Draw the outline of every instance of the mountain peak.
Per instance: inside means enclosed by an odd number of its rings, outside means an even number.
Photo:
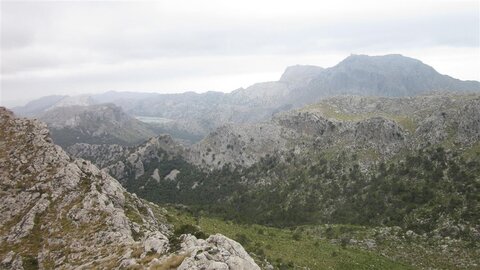
[[[372,64],[393,66],[404,65],[417,65],[419,64],[429,68],[434,69],[417,59],[404,56],[400,54],[396,54],[378,55],[372,56],[361,54],[352,54],[340,62],[337,66],[357,64]]]
[[[319,74],[325,69],[323,68],[318,66],[310,65],[293,65],[295,66],[290,66],[286,68],[280,79],[281,82],[294,82],[298,83],[301,82],[305,83],[307,82]]]

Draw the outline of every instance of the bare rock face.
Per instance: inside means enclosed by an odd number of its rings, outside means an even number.
[[[183,240],[182,249],[183,253],[190,254],[177,269],[179,270],[212,269],[239,270],[253,270],[260,269],[240,244],[220,234],[216,234],[211,236],[205,240],[201,239],[197,239],[191,235],[185,235]]]
[[[353,140],[356,144],[365,145],[365,148],[374,150],[383,155],[387,155],[390,153],[396,153],[403,146],[406,139],[406,134],[402,127],[395,122],[381,117],[375,117],[356,123],[354,132],[352,132],[353,136]]]
[[[100,168],[102,168],[108,165],[113,161],[121,159],[125,156],[130,152],[130,148],[126,146],[115,144],[93,144],[81,143],[77,143],[66,148],[66,151],[73,156],[79,158],[85,159],[90,161]]]
[[[193,164],[208,168],[220,168],[226,165],[249,167],[260,160],[261,158],[275,153],[288,148],[287,141],[297,137],[293,130],[285,129],[278,125],[269,123],[262,124],[240,125],[227,125],[219,128],[200,142],[192,146],[190,153],[186,158]]]
[[[79,159],[72,159],[58,146],[52,144],[46,125],[35,120],[15,118],[8,110],[0,109],[0,268],[17,269],[32,267],[43,269],[59,268],[64,269],[92,268],[107,269],[131,267],[146,268],[159,263],[170,255],[168,237],[171,233],[171,226],[167,224],[164,217],[165,211],[157,206],[141,200],[134,194],[127,193],[117,180],[87,161]],[[150,254],[157,254],[154,259]]]
[[[103,160],[105,165],[104,170],[113,176],[121,182],[125,181],[129,177],[131,176],[137,179],[145,174],[145,167],[152,162],[162,162],[162,160],[169,159],[179,156],[185,157],[186,149],[175,141],[168,135],[162,135],[150,138],[147,142],[128,152],[119,159],[111,159]],[[153,173],[152,178],[160,182],[160,177],[157,170],[157,174]],[[105,157],[100,156],[97,160],[101,160]],[[170,178],[174,179],[173,174]],[[102,164],[100,162],[96,164]]]

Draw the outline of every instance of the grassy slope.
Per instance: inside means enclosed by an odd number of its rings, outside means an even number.
[[[404,269],[414,269],[404,264],[393,261],[378,254],[362,250],[351,246],[343,247],[339,244],[334,244],[327,240],[313,237],[309,234],[305,233],[300,233],[289,230],[257,225],[241,225],[215,218],[207,217],[195,217],[183,211],[180,211],[170,207],[168,210],[168,220],[176,227],[186,224],[197,224],[202,230],[208,234],[220,233],[225,235],[242,243],[248,252],[255,254],[254,258],[261,265],[264,257],[277,268],[284,269]]]

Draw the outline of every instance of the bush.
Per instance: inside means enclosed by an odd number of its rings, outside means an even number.
[[[292,236],[293,240],[298,241],[302,240],[301,239],[301,233],[299,232],[294,232]]]
[[[351,240],[347,237],[342,237],[341,240],[341,246],[344,250],[346,248],[350,241]]]

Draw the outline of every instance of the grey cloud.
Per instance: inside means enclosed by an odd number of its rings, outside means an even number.
[[[72,84],[88,85],[92,88],[108,87],[110,81],[113,85],[120,81],[140,81],[145,82],[182,76],[197,77],[240,72],[256,67],[263,68],[259,63],[231,61],[231,57],[239,57],[265,59],[265,55],[274,55],[280,58],[295,55],[317,55],[321,54],[382,51],[396,52],[403,49],[426,49],[440,46],[478,48],[480,40],[478,2],[459,8],[437,10],[435,6],[444,4],[432,3],[431,11],[423,5],[422,12],[414,12],[417,7],[411,3],[412,14],[406,9],[389,17],[382,13],[363,15],[364,9],[358,4],[358,13],[342,13],[341,7],[333,14],[300,14],[293,16],[259,16],[278,13],[275,5],[258,7],[273,9],[260,11],[256,16],[249,14],[250,9],[237,15],[234,9],[219,10],[217,14],[213,8],[197,11],[180,5],[172,15],[167,2],[153,8],[153,2],[2,2],[1,49],[2,53],[1,66],[3,92],[25,91],[30,87],[36,87],[45,91],[67,91]],[[177,63],[175,67],[164,66],[148,68],[141,65],[123,69],[114,67],[142,61],[162,61],[168,59],[168,63]],[[216,60],[203,66],[182,61],[190,56]],[[85,66],[111,66],[112,70],[94,69],[84,73]],[[378,0],[378,5],[386,5],[382,10],[388,10],[387,3]],[[229,68],[233,65],[243,65],[237,68]],[[293,3],[292,7],[303,3]],[[48,72],[48,76],[40,75]],[[275,68],[281,70],[284,66]]]

